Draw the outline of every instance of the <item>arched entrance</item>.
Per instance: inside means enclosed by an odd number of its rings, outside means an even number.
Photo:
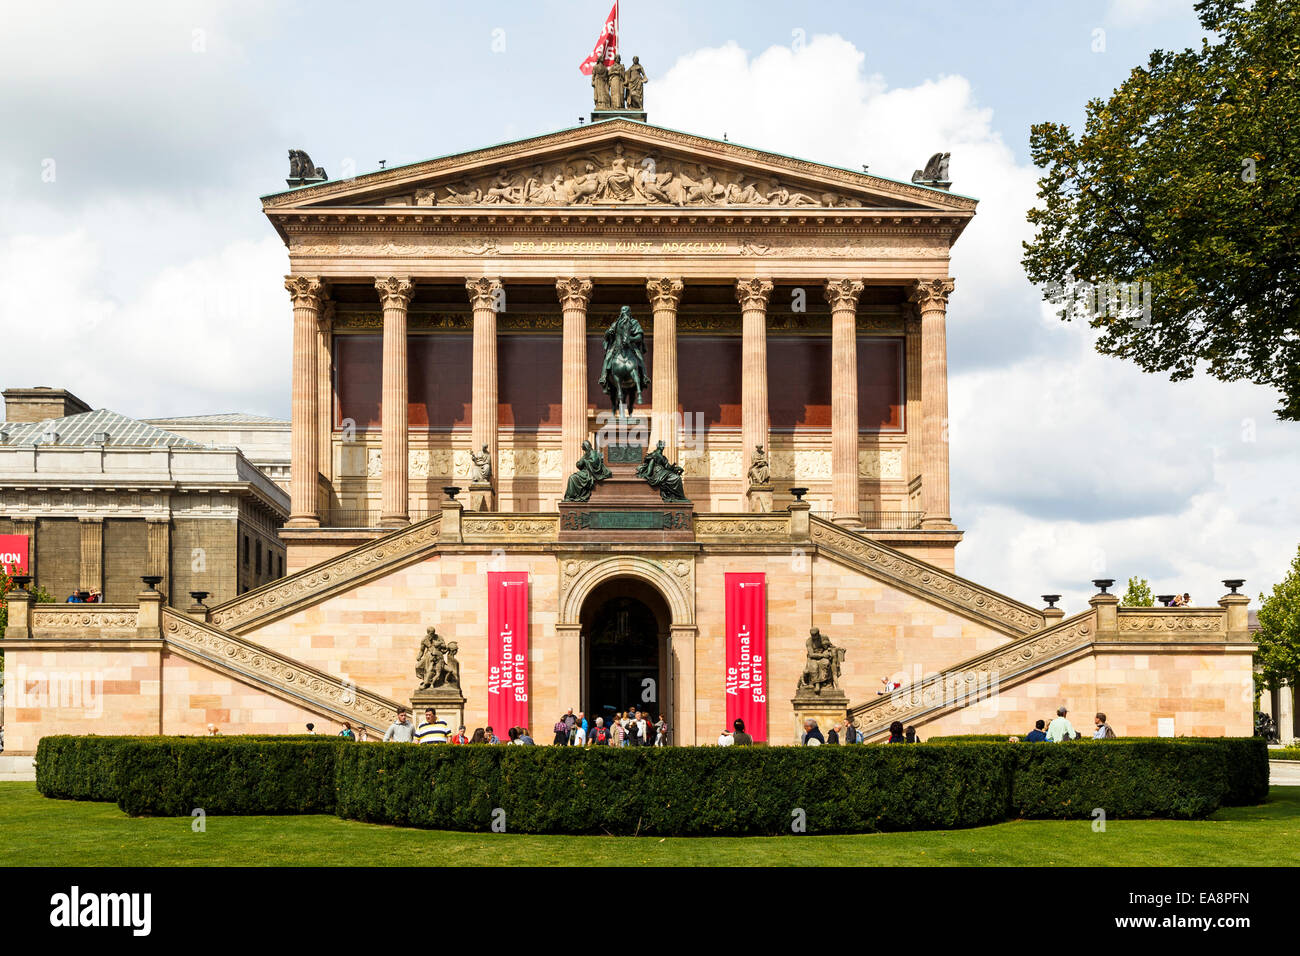
[[[595,717],[609,718],[615,713],[633,708],[646,711],[656,718],[669,710],[671,614],[667,602],[653,585],[635,577],[614,577],[595,586],[583,602],[580,615],[581,632],[582,708],[594,725]]]

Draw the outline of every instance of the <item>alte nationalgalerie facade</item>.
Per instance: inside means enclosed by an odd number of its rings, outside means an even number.
[[[615,117],[560,132],[264,197],[264,212],[287,246],[293,319],[291,514],[284,531],[289,576],[214,607],[174,611],[144,591],[137,606],[89,610],[16,603],[4,643],[8,671],[86,672],[105,675],[101,717],[80,720],[29,694],[4,702],[8,746],[31,749],[45,732],[93,732],[277,732],[346,719],[379,732],[412,696],[415,663],[427,628],[457,645],[463,718],[470,730],[489,721],[488,572],[528,575],[528,717],[536,737],[570,706],[595,714],[634,687],[650,687],[647,710],[666,713],[675,743],[712,743],[727,718],[726,575],[765,576],[766,738],[789,743],[802,715],[835,718],[847,709],[875,736],[896,718],[933,733],[1023,730],[1064,702],[1079,716],[1101,708],[1120,733],[1250,734],[1253,690],[1245,595],[1227,595],[1214,608],[1127,609],[1103,592],[1077,615],[1027,605],[954,575],[960,532],[950,517],[946,321],[954,289],[949,252],[975,213],[975,201],[939,188],[830,167]],[[682,466],[688,518],[675,535],[626,530],[566,534],[557,507],[586,441],[609,448],[609,401],[599,387],[604,331],[625,304],[645,327],[645,449],[663,440],[667,460]],[[819,704],[804,694],[813,627],[838,645],[836,690]],[[885,674],[903,680],[898,693],[877,695]]]

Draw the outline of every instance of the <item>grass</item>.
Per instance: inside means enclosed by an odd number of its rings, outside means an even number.
[[[1275,787],[1261,806],[1222,809],[1205,821],[1109,821],[1105,833],[1093,833],[1090,820],[1069,822],[1017,821],[977,829],[843,836],[792,836],[771,838],[632,838],[474,834],[405,829],[347,821],[331,816],[208,817],[205,833],[192,832],[190,818],[129,818],[113,804],[56,800],[43,798],[29,782],[0,782],[0,866],[260,866],[398,865],[427,866],[668,865],[672,866],[753,865],[989,866],[1094,865],[1119,866],[1300,866],[1300,788]]]

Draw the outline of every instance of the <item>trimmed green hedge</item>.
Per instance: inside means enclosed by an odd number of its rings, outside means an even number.
[[[476,831],[489,830],[497,807],[504,811],[507,831],[527,833],[697,835],[790,833],[796,810],[803,810],[809,834],[970,827],[1005,820],[1011,754],[962,748],[650,748],[394,747],[381,745],[350,748],[339,752],[337,813],[342,817],[416,827]]]
[[[1300,746],[1292,746],[1288,747],[1268,750],[1268,759],[1272,760],[1293,761],[1300,761]]]
[[[115,802],[131,815],[188,815],[197,807],[211,813],[252,814],[331,812],[333,808],[334,750],[348,742],[336,737],[303,735],[301,736],[177,737],[47,736],[39,740],[36,757],[37,790],[47,797]],[[309,756],[297,749],[303,746],[320,752]]]
[[[425,747],[304,737],[147,738],[53,737],[42,739],[37,756],[38,789],[47,796],[113,800],[132,815],[188,815],[197,807],[214,814],[337,813],[340,817],[412,827],[486,832],[503,811],[506,830],[519,833],[699,835],[789,834],[800,809],[809,834],[972,827],[1014,818],[1079,819],[1102,807],[1109,818],[1201,818],[1220,806],[1259,802],[1267,793],[1268,751],[1261,739],[1132,739],[1036,746],[966,738],[917,746],[690,748]]]

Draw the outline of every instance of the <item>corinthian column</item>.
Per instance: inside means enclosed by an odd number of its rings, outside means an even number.
[[[409,523],[408,449],[409,445],[408,421],[407,309],[415,288],[409,277],[376,277],[375,285],[380,297],[383,313],[381,439],[382,492],[380,525],[386,527],[399,527]]]
[[[587,435],[587,366],[586,317],[592,289],[591,281],[584,278],[563,278],[557,280],[556,286],[563,313],[562,378],[562,467],[566,475],[581,455],[581,446]]]
[[[684,286],[682,279],[669,277],[647,280],[647,292],[652,306],[654,351],[652,374],[652,426],[650,441],[664,440],[668,461],[677,462],[678,429],[677,424],[678,402],[678,376],[676,334],[677,312]]]
[[[841,279],[827,281],[825,288],[826,301],[831,305],[832,319],[832,488],[834,520],[841,523],[855,525],[860,523],[858,465],[859,428],[858,413],[856,307],[865,283],[859,280]]]
[[[737,279],[735,291],[742,313],[742,470],[747,472],[758,445],[763,445],[766,452],[769,439],[769,413],[767,379],[766,338],[766,313],[774,282],[764,278]]]
[[[494,483],[497,476],[498,431],[498,390],[497,315],[504,301],[504,287],[498,279],[485,277],[465,281],[473,311],[472,406],[471,417],[471,449],[476,454],[486,445]],[[490,509],[494,503],[489,501],[486,506]]]
[[[950,278],[916,280],[911,289],[910,300],[916,304],[921,317],[922,490],[923,528],[951,529],[949,490],[948,415],[946,341],[946,306],[949,295],[954,290],[954,281]]]
[[[285,286],[292,299],[294,312],[291,401],[291,512],[286,527],[319,527],[318,503],[319,445],[318,425],[319,399],[318,329],[329,286],[318,277],[289,275],[285,279]]]

